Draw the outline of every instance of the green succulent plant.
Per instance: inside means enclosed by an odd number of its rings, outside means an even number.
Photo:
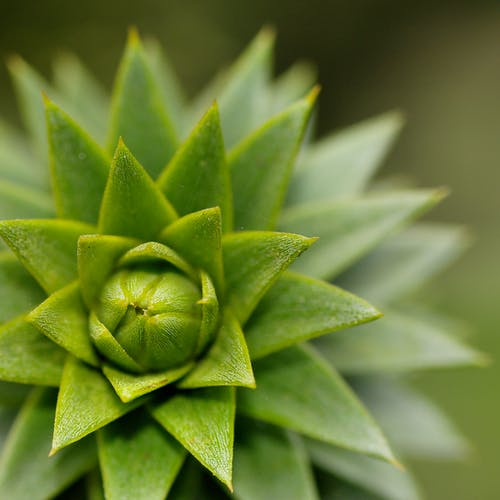
[[[0,129],[0,234],[7,245],[0,254],[0,335],[1,421],[4,446],[0,461],[0,497],[12,499],[32,499],[82,495],[94,499],[216,498],[229,495],[246,500],[274,499],[354,498],[359,494],[406,500],[420,497],[416,484],[399,463],[409,457],[451,458],[463,454],[467,446],[445,417],[429,402],[404,383],[406,373],[427,368],[475,364],[483,359],[454,332],[460,324],[411,301],[411,293],[458,254],[465,242],[461,228],[430,224],[401,229],[443,197],[443,190],[400,189],[392,180],[366,187],[402,125],[398,112],[377,117],[312,143],[309,122],[317,93],[312,69],[299,63],[275,81],[271,77],[272,34],[264,29],[232,67],[190,103],[184,98],[173,72],[154,42],[142,43],[132,31],[119,69],[110,105],[101,89],[73,55],[56,60],[54,85],[48,83],[18,57],[9,63],[30,142],[3,123]],[[332,284],[331,280],[375,303],[377,307]]]

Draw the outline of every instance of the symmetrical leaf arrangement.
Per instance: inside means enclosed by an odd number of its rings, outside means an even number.
[[[452,458],[467,451],[462,440],[436,408],[393,376],[413,370],[478,363],[480,356],[450,332],[457,323],[416,306],[406,297],[457,254],[465,242],[460,228],[427,224],[396,232],[442,198],[441,190],[400,190],[387,181],[366,194],[367,184],[399,131],[402,119],[392,112],[311,144],[304,138],[317,92],[310,68],[298,64],[275,81],[271,80],[272,34],[262,31],[234,66],[189,105],[156,44],[144,44],[132,32],[120,66],[108,113],[108,99],[76,59],[68,55],[55,61],[55,84],[48,84],[19,58],[9,63],[30,143],[2,123],[0,130],[0,234],[7,245],[0,254],[0,378],[0,420],[4,446],[0,461],[0,498],[45,499],[64,493],[75,481],[91,499],[217,498],[231,495],[242,500],[342,498],[375,495],[393,500],[419,498],[415,483],[399,464],[406,457]],[[331,284],[332,280],[374,302],[386,316],[361,328],[348,328],[380,318],[381,312],[366,301]]]

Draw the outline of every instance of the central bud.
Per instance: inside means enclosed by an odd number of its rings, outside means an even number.
[[[199,286],[181,272],[172,268],[163,268],[142,266],[129,269],[125,268],[114,273],[103,287],[96,312],[97,318],[111,333],[123,349],[140,367],[143,371],[164,370],[177,366],[190,360],[195,356],[198,348],[202,316],[202,308],[200,304],[201,292]]]

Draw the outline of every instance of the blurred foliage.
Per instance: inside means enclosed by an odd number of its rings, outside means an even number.
[[[391,156],[385,173],[395,172],[418,179],[419,185],[450,185],[453,194],[432,217],[469,225],[477,242],[463,259],[427,292],[441,308],[467,320],[477,333],[476,345],[497,360],[500,356],[498,300],[500,296],[500,233],[498,229],[500,165],[500,59],[497,40],[500,27],[500,4],[496,1],[462,1],[330,0],[287,0],[236,2],[227,0],[107,1],[88,0],[77,4],[60,0],[0,0],[0,55],[4,58],[16,51],[44,72],[50,72],[49,61],[64,48],[80,55],[108,88],[121,50],[128,26],[134,24],[144,33],[157,37],[165,46],[186,87],[193,93],[211,76],[215,69],[228,63],[264,23],[274,25],[278,30],[277,68],[284,68],[299,57],[316,62],[322,87],[319,133],[392,108],[403,108],[409,120],[402,139]],[[475,449],[469,461],[462,463],[416,464],[430,499],[497,499],[500,488],[498,465],[500,406],[497,389],[500,373],[498,362],[488,368],[425,375],[414,381],[453,415],[459,427],[469,436]],[[15,118],[15,105],[6,70],[0,68],[0,114]]]

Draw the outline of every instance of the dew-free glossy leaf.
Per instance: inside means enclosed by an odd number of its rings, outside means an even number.
[[[315,500],[319,498],[316,489],[312,472],[307,455],[299,437],[281,429],[252,424],[248,421],[242,419],[240,432],[237,427],[237,434],[234,461],[234,480],[235,498],[242,500],[262,500],[275,499],[298,500]]]
[[[78,358],[93,365],[98,365],[98,358],[90,340],[88,324],[88,313],[83,303],[78,282],[75,282],[59,290],[50,296],[29,314],[28,321],[51,340]]]
[[[230,311],[226,309],[222,325],[214,342],[202,359],[198,361],[193,370],[180,382],[179,387],[184,388],[196,388],[212,386],[240,386],[250,388],[256,388],[249,353],[241,327]]]
[[[125,236],[147,240],[152,239],[168,224],[174,221],[177,217],[174,210],[145,170],[137,161],[124,143],[120,140],[114,156],[99,215],[99,229],[101,233]]]
[[[113,423],[105,427],[98,432],[98,439],[99,459],[102,472],[106,499],[113,500],[133,499],[138,500],[163,500],[167,495],[181,467],[186,455],[184,448],[165,432],[152,418],[149,414],[139,411],[129,415],[118,422]]]
[[[289,204],[293,205],[311,202],[330,201],[343,197],[360,194],[365,188],[368,182],[385,157],[402,127],[403,119],[399,112],[390,112],[365,121],[348,128],[342,130],[319,141],[309,148],[301,160],[299,169],[295,173],[291,182],[288,197]]]
[[[213,104],[194,129],[186,141],[179,149],[160,176],[157,184],[181,216],[204,209],[217,206],[221,209],[225,231],[230,230],[232,225],[232,196],[229,171],[226,159],[217,105]]]
[[[78,241],[77,257],[78,259],[78,272],[82,295],[88,307],[91,308],[98,298],[102,288],[115,267],[119,258],[129,250],[141,242],[138,240],[118,236],[100,235],[82,235]]]
[[[27,312],[41,302],[46,296],[38,284],[19,262],[16,257],[9,252],[0,252],[0,302],[3,306],[0,309],[0,324],[14,317]]]
[[[359,262],[340,277],[340,282],[349,289],[379,304],[389,303],[393,300],[399,299],[418,288],[436,273],[440,271],[452,261],[463,251],[467,244],[467,235],[463,228],[455,226],[425,223],[417,225],[393,236]]]
[[[316,353],[308,346],[292,347],[257,361],[253,365],[258,390],[252,391],[238,391],[238,411],[245,415],[294,430],[311,437],[342,447],[390,461],[395,460],[383,435],[374,421],[343,379]]]
[[[274,229],[283,202],[293,167],[293,162],[298,151],[310,113],[319,89],[314,89],[307,97],[295,103],[285,110],[268,121],[232,149],[228,157],[233,193],[234,215],[234,227],[239,230]]]
[[[69,445],[76,442],[139,406],[145,402],[142,398],[126,404],[121,401],[106,378],[98,371],[73,357],[69,356],[64,368],[57,402],[51,455]]]
[[[182,217],[167,227],[158,237],[159,241],[169,246],[181,255],[193,266],[206,271],[213,281],[218,291],[222,293],[223,279],[222,246],[221,239],[222,224],[220,208],[216,207],[199,211]]]
[[[2,380],[28,384],[58,386],[60,381],[66,353],[43,335],[21,317],[12,320],[0,327],[0,376]]]
[[[199,334],[199,338],[196,351],[196,355],[201,354],[204,350],[213,340],[216,334],[217,327],[219,323],[219,314],[220,308],[214,285],[207,273],[201,271],[200,277],[202,292],[202,299],[197,303],[201,305],[202,311],[202,319]]]
[[[198,461],[208,469],[231,490],[234,431],[235,405],[235,389],[231,387],[216,387],[192,390],[179,393],[152,408],[152,413],[155,419],[187,449]]]
[[[136,32],[131,31],[125,52],[121,62],[113,93],[111,111],[111,121],[109,135],[109,150],[113,152],[119,137],[122,137],[151,176],[156,178],[173,155],[177,147],[177,138],[169,116],[165,107],[160,85],[151,69]]]
[[[450,460],[463,459],[469,454],[470,450],[468,443],[445,414],[432,402],[424,396],[418,393],[407,384],[393,378],[372,376],[355,379],[356,392],[370,410],[398,451],[406,457],[413,457],[426,460]]]
[[[293,234],[270,232],[249,232],[233,233],[223,237],[223,257],[226,281],[226,303],[235,314],[240,323],[244,324],[264,294],[277,279],[280,275],[297,257],[314,243],[315,239]]]
[[[320,279],[330,279],[368,252],[392,232],[408,223],[441,200],[444,194],[443,190],[415,190],[384,194],[380,194],[328,203],[312,204],[290,209],[284,213],[280,223],[280,229],[321,238],[318,244],[297,263],[295,270]]]
[[[18,416],[11,430],[0,460],[0,497],[11,500],[24,500],[28,498],[34,500],[42,500],[55,497],[62,490],[94,466],[97,461],[97,455],[94,441],[90,439],[83,440],[79,443],[51,458],[47,456],[50,449],[56,394],[54,390],[37,388],[33,390]]]
[[[410,473],[406,470],[373,458],[362,455],[317,441],[307,440],[307,448],[313,461],[316,465],[332,474],[358,486],[365,490],[374,494],[379,498],[390,500],[421,500],[422,498],[418,488]]]
[[[0,219],[27,219],[36,217],[43,218],[53,216],[54,210],[52,201],[45,192],[33,187],[29,187],[7,180],[2,179],[0,182]]]
[[[21,262],[47,293],[51,293],[68,284],[77,278],[77,263],[76,259],[77,241],[81,234],[95,232],[95,227],[74,221],[60,220],[11,220],[0,222],[0,235],[18,257]]]
[[[263,297],[245,328],[245,336],[252,359],[258,359],[274,352],[311,338],[371,321],[380,317],[382,314],[364,300],[330,284],[295,273],[285,272]]]
[[[149,393],[174,382],[185,375],[193,367],[192,362],[182,366],[165,371],[145,374],[132,374],[121,371],[110,365],[103,365],[103,372],[110,382],[118,395],[123,402],[127,403],[141,396]]]
[[[478,365],[483,364],[486,360],[484,356],[465,344],[450,332],[446,331],[437,323],[393,310],[385,310],[385,317],[372,324],[360,326],[351,336],[348,332],[341,332],[337,335],[324,337],[316,340],[316,344],[326,358],[332,362],[337,369],[346,374],[359,374],[401,372],[444,367]]]
[[[50,150],[50,163],[52,178],[52,184],[58,217],[79,220],[93,224],[97,223],[100,206],[109,171],[110,160],[95,142],[65,113],[53,103],[46,99],[45,104]]]

